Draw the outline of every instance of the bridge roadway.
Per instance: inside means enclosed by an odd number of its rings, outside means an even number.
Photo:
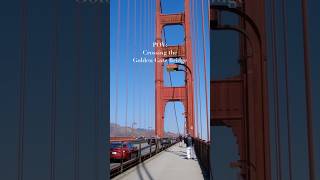
[[[142,156],[147,154],[150,153],[150,146],[149,144],[145,142],[146,143],[141,143],[141,149],[144,149],[141,152],[141,154]],[[110,169],[114,168],[115,167],[120,166],[120,163],[116,163],[112,162],[110,164]],[[156,148],[155,144],[154,146],[153,144],[151,147],[151,152],[154,152]],[[138,148],[138,150],[140,150],[139,148],[139,144],[133,144],[134,146]],[[132,159],[136,158],[137,157],[132,157]],[[161,146],[159,143],[159,147],[161,148]]]
[[[173,146],[155,156],[150,159],[145,161],[112,179],[115,180],[173,180],[208,180],[208,178],[203,174],[199,164],[195,155],[194,154],[195,159],[186,159],[185,147],[179,147],[179,143]]]

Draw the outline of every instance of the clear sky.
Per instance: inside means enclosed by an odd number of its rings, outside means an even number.
[[[134,63],[132,59],[144,57],[142,50],[154,51],[152,44],[155,39],[155,0],[123,0],[117,1],[113,0],[111,3],[111,33],[111,46],[110,53],[111,57],[110,66],[110,82],[110,122],[130,126],[136,121],[135,127],[148,129],[149,128],[154,129],[155,104],[154,67],[154,63]],[[208,4],[204,2],[204,33],[205,39],[204,44],[202,38],[202,26],[201,1],[195,1],[190,3],[191,7],[191,23],[197,23],[191,26],[193,49],[193,54],[194,68],[199,67],[200,73],[199,77],[200,81],[195,80],[195,86],[198,82],[199,95],[197,92],[199,102],[196,108],[200,112],[201,105],[201,118],[199,113],[195,115],[199,123],[199,132],[205,140],[206,136],[206,122],[204,77],[204,73],[207,72],[207,86],[209,89],[209,61],[210,53],[209,55],[208,9]],[[178,132],[183,133],[184,118],[182,114],[185,110],[181,102],[175,102],[178,122],[175,121],[174,102],[166,104],[165,115],[165,131]],[[175,25],[164,27],[165,36],[165,40],[168,45],[175,45],[184,43],[184,26]],[[179,13],[184,11],[184,0],[162,0],[162,10],[164,14]],[[171,72],[172,86],[180,86],[184,85],[184,72]],[[164,70],[164,82],[165,86],[170,86],[170,80],[168,72]],[[203,50],[206,45],[207,70],[204,72],[204,58]],[[193,72],[199,74],[196,68]],[[199,97],[202,99],[200,104]],[[210,107],[208,100],[208,108]]]

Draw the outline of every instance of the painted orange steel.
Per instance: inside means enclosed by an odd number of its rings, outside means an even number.
[[[160,0],[156,0],[156,38],[155,42],[158,44],[154,47],[156,52],[172,51],[177,52],[176,54],[156,55],[156,60],[162,60],[172,58],[181,58],[185,60],[185,64],[189,69],[193,69],[192,58],[192,53],[190,21],[190,0],[185,0],[184,3],[185,10],[183,13],[166,15],[161,13],[161,4]],[[181,87],[165,87],[163,81],[164,62],[156,62],[155,65],[155,133],[157,137],[163,137],[164,133],[164,115],[166,103],[176,101],[182,102],[185,108],[186,132],[193,136],[195,131],[194,124],[194,88],[192,76],[192,72],[186,71],[185,76],[185,86]],[[182,25],[185,30],[185,40],[184,44],[175,46],[171,46],[165,47],[162,43],[163,41],[162,36],[163,28],[168,25]]]
[[[218,6],[211,6],[210,19],[211,29],[216,30],[235,30],[243,35],[240,39],[240,74],[226,79],[217,80],[211,81],[210,114],[211,126],[226,126],[232,129],[237,141],[240,159],[232,164],[240,169],[240,173],[241,179],[260,180],[271,180],[270,163],[269,124],[268,111],[268,102],[266,64],[265,57],[266,57],[265,22],[264,1],[247,0],[244,7],[240,9]],[[222,11],[227,11],[239,15],[241,22],[236,26],[225,24],[220,24],[219,20],[219,16]],[[221,61],[224,59],[218,59]]]

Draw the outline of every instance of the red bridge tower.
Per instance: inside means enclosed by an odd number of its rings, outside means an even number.
[[[163,137],[164,131],[164,117],[165,107],[167,102],[180,101],[182,102],[185,108],[186,132],[194,136],[194,112],[193,97],[194,99],[193,90],[193,85],[192,72],[188,71],[185,72],[185,85],[181,87],[165,87],[163,81],[163,75],[164,63],[162,62],[160,63],[155,63],[155,104],[155,134],[160,137]],[[161,4],[160,0],[156,0],[156,40],[157,44],[161,44],[164,40],[162,38],[162,32],[164,27],[168,25],[183,25],[185,32],[185,41],[183,44],[172,46],[156,46],[155,49],[156,52],[172,51],[177,53],[173,55],[172,54],[162,55],[156,55],[157,60],[173,58],[181,58],[185,60],[185,65],[191,70],[193,69],[192,58],[192,51],[190,27],[189,18],[190,20],[190,13],[189,0],[185,0],[184,4],[185,10],[183,13],[173,14],[161,14]]]

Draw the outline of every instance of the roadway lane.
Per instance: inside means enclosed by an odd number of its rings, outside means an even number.
[[[172,180],[170,179],[191,180],[204,180],[208,178],[203,175],[197,159],[186,159],[185,147],[181,147],[177,144],[155,156],[147,161],[143,162],[129,170],[113,178],[113,180],[152,180],[165,179]]]

